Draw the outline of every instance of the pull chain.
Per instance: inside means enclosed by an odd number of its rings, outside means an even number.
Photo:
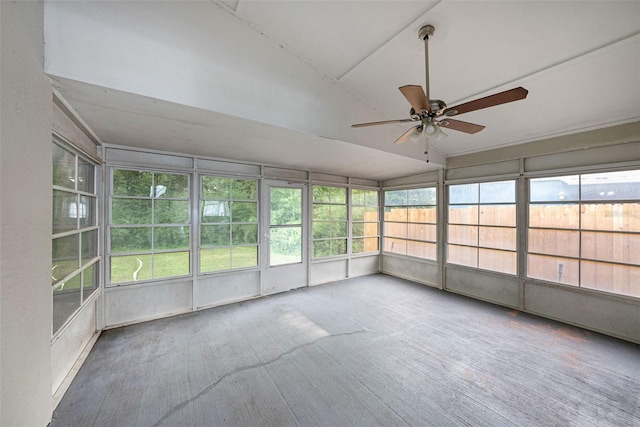
[[[425,141],[425,149],[424,153],[426,156],[426,163],[429,163],[429,159],[428,144],[428,138],[425,137],[424,139]]]

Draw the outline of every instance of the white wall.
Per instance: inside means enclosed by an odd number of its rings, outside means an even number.
[[[43,4],[39,2],[15,2],[1,1],[0,6],[1,57],[0,68],[0,191],[1,195],[0,216],[0,425],[5,426],[46,426],[51,417],[51,356],[52,300],[50,283],[51,253],[51,178],[52,174],[51,111],[52,95],[50,82],[43,75]]]

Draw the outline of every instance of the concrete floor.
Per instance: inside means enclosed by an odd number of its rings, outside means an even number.
[[[640,426],[640,346],[537,317],[383,275],[375,275],[290,292],[264,298],[104,332],[56,410],[51,426],[290,426],[299,425],[336,426],[408,425],[539,426]]]

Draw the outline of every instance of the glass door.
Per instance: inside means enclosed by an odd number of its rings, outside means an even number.
[[[264,273],[262,294],[269,294],[289,290],[307,285],[307,250],[308,246],[306,228],[307,220],[306,205],[307,189],[305,185],[278,181],[266,181],[265,201],[263,206],[268,207],[264,211],[268,217],[264,222],[270,226],[263,237],[265,241],[263,247],[266,252],[267,265]]]

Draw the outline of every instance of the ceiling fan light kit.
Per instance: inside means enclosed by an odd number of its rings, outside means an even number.
[[[407,139],[418,140],[422,134],[425,138],[425,153],[427,139],[441,140],[447,136],[441,129],[442,127],[469,134],[474,134],[484,129],[482,125],[451,119],[450,117],[519,100],[526,98],[528,91],[520,86],[516,88],[447,108],[447,104],[443,100],[430,99],[428,42],[435,32],[435,28],[431,25],[424,25],[418,32],[418,38],[424,41],[425,49],[425,89],[417,85],[408,85],[400,87],[400,91],[411,105],[408,119],[401,119],[355,124],[351,126],[355,128],[387,124],[394,124],[408,122],[421,122],[396,139],[395,144],[404,143]]]

